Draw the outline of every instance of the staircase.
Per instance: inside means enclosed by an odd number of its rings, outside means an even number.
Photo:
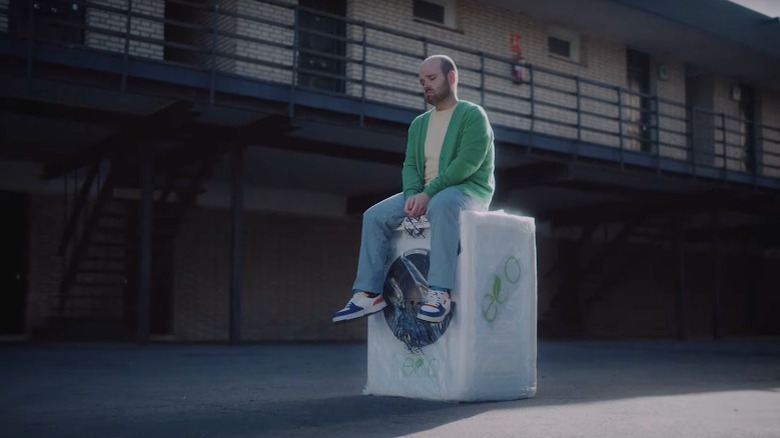
[[[135,300],[137,292],[138,262],[138,201],[140,193],[138,157],[124,155],[111,158],[90,167],[73,201],[66,228],[63,234],[58,253],[63,259],[64,271],[50,319],[43,335],[48,338],[75,340],[131,340],[136,318]],[[170,315],[166,315],[166,309],[170,310],[171,285],[165,282],[170,278],[173,249],[175,237],[188,210],[194,206],[198,195],[203,192],[202,182],[210,176],[218,160],[216,154],[184,154],[179,149],[159,153],[155,157],[152,270],[152,333],[164,333],[170,330]]]
[[[578,270],[579,285],[581,289],[581,305],[586,309],[609,297],[621,280],[629,277],[636,272],[637,268],[645,263],[654,250],[665,240],[668,226],[649,223],[645,218],[623,224],[623,228],[610,240],[606,243],[602,250],[585,265]],[[644,245],[647,249],[640,252],[638,256],[629,253],[624,250],[628,244]]]
[[[642,251],[640,256],[627,256],[626,245],[645,245],[649,248],[656,248],[669,240],[669,224],[654,223],[641,215],[623,222],[615,232],[608,234],[597,253],[586,260],[582,259],[579,245],[592,237],[593,233],[603,229],[596,224],[584,228],[580,242],[573,241],[567,242],[568,254],[559,254],[559,260],[543,277],[550,278],[557,273],[561,282],[547,312],[541,319],[552,336],[576,336],[581,332],[582,316],[593,306],[611,295],[620,281],[635,273],[635,269],[645,263],[653,251]]]

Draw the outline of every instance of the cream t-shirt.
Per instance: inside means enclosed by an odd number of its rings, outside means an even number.
[[[445,135],[454,109],[456,105],[454,105],[450,108],[445,110],[439,111],[435,109],[431,112],[425,140],[425,161],[424,184],[426,186],[438,175],[439,165],[439,159]]]

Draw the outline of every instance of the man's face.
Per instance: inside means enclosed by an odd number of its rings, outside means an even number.
[[[452,91],[447,76],[442,73],[440,61],[434,59],[424,62],[421,66],[419,72],[419,77],[426,101],[430,104],[435,106],[439,102],[449,97]]]

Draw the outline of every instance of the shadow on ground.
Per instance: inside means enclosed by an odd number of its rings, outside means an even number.
[[[586,417],[599,408],[609,415],[609,401],[651,397],[745,391],[780,392],[780,342],[773,340],[756,341],[686,342],[544,342],[539,344],[538,391],[536,398],[506,402],[476,403],[451,403],[361,395],[366,375],[366,349],[364,344],[288,344],[229,346],[201,345],[154,345],[146,347],[127,345],[7,345],[0,348],[0,371],[3,382],[0,392],[0,426],[7,437],[61,436],[65,437],[180,436],[399,436],[427,432],[443,426],[463,425],[470,434],[477,417],[489,416],[507,428],[516,426],[524,411],[550,407],[580,409]]]

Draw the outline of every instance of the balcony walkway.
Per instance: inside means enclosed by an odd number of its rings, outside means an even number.
[[[508,73],[513,60],[365,22],[330,15],[274,0],[259,1],[268,16],[220,9],[213,5],[174,0],[166,2],[208,19],[199,25],[89,2],[89,14],[114,14],[118,23],[127,23],[124,33],[91,25],[69,23],[66,27],[81,36],[69,45],[29,33],[0,31],[0,55],[12,61],[0,69],[0,74],[65,82],[74,80],[71,69],[89,80],[86,85],[133,93],[191,99],[216,107],[249,106],[295,118],[301,108],[338,114],[359,121],[361,128],[367,119],[404,125],[424,108],[414,72],[398,66],[414,65],[434,50],[443,50],[460,60],[461,97],[482,104],[492,119],[498,142],[529,155],[532,151],[573,161],[590,160],[657,173],[688,177],[723,184],[780,190],[780,127],[773,121],[751,120],[624,88],[622,84],[604,83],[531,64],[525,65],[525,78],[517,81]],[[133,21],[168,31],[185,29],[194,35],[183,41],[138,36],[129,31]],[[254,37],[220,25],[224,21],[242,20],[263,27],[282,41]],[[308,14],[334,21],[345,34],[337,37],[300,23],[299,17]],[[309,48],[301,40],[312,39],[340,47],[334,55]],[[36,101],[36,96],[8,86],[0,94]],[[237,44],[252,47],[252,56],[221,50],[223,43],[231,47]],[[96,43],[110,37],[122,43],[115,47],[104,47]],[[320,71],[310,65],[337,65],[334,71]],[[9,9],[0,7],[0,18],[13,19]],[[136,48],[144,45],[154,49],[151,54]],[[26,26],[33,28],[31,15]]]
[[[360,395],[366,378],[366,344],[282,344],[237,346],[156,344],[146,347],[123,345],[4,345],[0,351],[0,368],[4,382],[0,391],[0,423],[5,437],[126,437],[349,436],[372,437],[410,436],[571,437],[777,437],[780,432],[780,344],[777,340],[674,341],[621,342],[542,342],[539,346],[537,398],[509,402],[460,404]]]

